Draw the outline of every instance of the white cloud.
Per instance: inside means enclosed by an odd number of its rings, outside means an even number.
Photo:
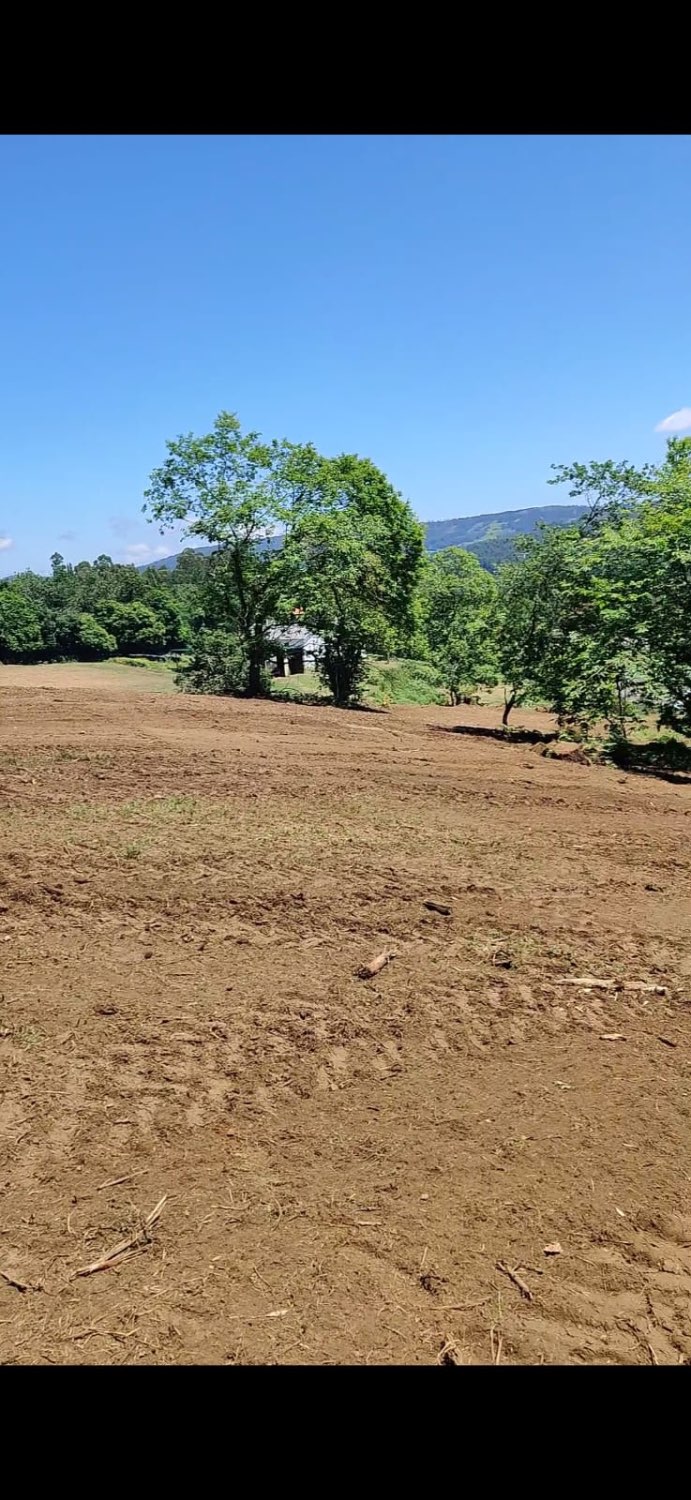
[[[656,425],[655,431],[663,433],[672,434],[684,432],[691,429],[691,407],[684,407],[670,415]]]
[[[0,552],[10,550],[14,544],[13,539],[7,536],[0,536]]]
[[[140,562],[159,557],[164,557],[170,554],[170,544],[160,544],[154,547],[146,542],[129,544],[124,550],[124,555],[127,560],[134,562]]]

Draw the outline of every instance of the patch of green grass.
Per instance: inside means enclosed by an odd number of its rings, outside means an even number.
[[[39,1046],[46,1035],[40,1027],[32,1024],[24,1024],[10,1029],[11,1039],[14,1044],[26,1050],[32,1050]]]
[[[173,662],[158,660],[152,660],[142,657],[115,656],[109,659],[108,665],[122,666],[136,668],[158,672],[170,672],[176,670],[181,663],[177,660]]]
[[[396,704],[417,704],[425,706],[446,703],[447,696],[433,667],[426,662],[393,658],[388,660],[372,658],[368,660],[364,677],[362,698],[365,703],[377,707],[386,707]],[[330,697],[328,689],[315,671],[271,680],[271,696],[299,703],[327,702]]]
[[[330,695],[327,689],[316,672],[307,672],[286,677],[273,678],[271,682],[271,696],[301,703],[320,702],[328,699]]]

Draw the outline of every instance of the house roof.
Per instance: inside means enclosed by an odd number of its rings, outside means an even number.
[[[302,648],[305,652],[312,653],[320,652],[323,647],[323,639],[301,626],[296,624],[283,627],[279,626],[272,626],[267,632],[268,639],[284,649],[291,649]]]

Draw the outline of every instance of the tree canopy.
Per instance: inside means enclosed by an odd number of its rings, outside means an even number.
[[[453,705],[481,685],[490,685],[496,681],[497,666],[494,613],[497,589],[493,577],[485,571],[474,556],[460,548],[450,547],[435,553],[426,559],[420,583],[419,621],[429,656],[436,664]]]
[[[262,669],[271,651],[271,631],[279,623],[298,617],[324,638],[322,666],[338,704],[348,702],[355,690],[365,650],[374,648],[401,625],[409,611],[422,549],[422,532],[410,509],[374,464],[349,454],[325,459],[312,445],[263,440],[257,432],[243,433],[236,415],[219,414],[210,433],[200,438],[190,435],[168,442],[168,459],[152,474],[144,508],[159,523],[183,522],[187,536],[202,538],[216,547],[209,569],[208,596],[215,625],[238,639],[247,657],[247,694],[257,695],[266,689]]]

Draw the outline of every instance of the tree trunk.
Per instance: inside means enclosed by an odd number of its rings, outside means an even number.
[[[507,727],[510,713],[515,704],[516,695],[515,691],[510,694],[508,698],[505,696],[504,708],[502,716],[502,723],[503,727]]]
[[[249,643],[248,648],[248,675],[247,696],[251,698],[259,697],[264,695],[264,686],[262,678],[262,671],[264,663],[264,644],[260,633],[255,633]]]

